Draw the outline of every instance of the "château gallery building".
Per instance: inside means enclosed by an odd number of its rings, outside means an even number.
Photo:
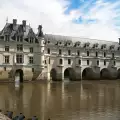
[[[14,76],[19,73],[21,83],[25,80],[42,80],[40,79],[47,80],[65,80],[66,78],[72,80],[90,79],[94,80],[103,79],[120,79],[120,49],[119,42],[116,42],[100,40],[84,38],[64,36],[47,34],[43,34],[41,25],[38,26],[38,33],[36,34],[30,26],[31,25],[27,25],[24,19],[21,24],[17,24],[17,20],[13,18],[13,23],[7,23],[4,27],[0,32],[0,80],[13,80]]]

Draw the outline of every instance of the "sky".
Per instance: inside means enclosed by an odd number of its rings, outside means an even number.
[[[36,33],[37,31],[38,25],[42,25],[43,27],[43,32],[46,34],[53,34],[69,36],[82,37],[94,39],[106,40],[111,41],[117,41],[120,36],[120,0],[0,0],[0,16],[1,14],[0,21],[0,29],[1,31],[6,22],[7,16],[8,18],[8,22],[10,22],[11,23],[13,19],[17,19],[17,23],[22,23],[22,20],[27,20],[27,24],[31,26]]]

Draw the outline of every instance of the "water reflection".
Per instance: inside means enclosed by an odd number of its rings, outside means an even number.
[[[82,84],[79,82],[66,82],[68,83],[60,82],[54,82],[46,84],[44,83],[27,83],[21,84],[17,90],[14,84],[1,84],[0,87],[0,108],[4,110],[10,110],[14,111],[15,114],[22,112],[27,116],[25,117],[30,117],[34,115],[38,116],[41,120],[46,120],[50,117],[53,120],[67,120],[71,119],[78,120],[91,120],[96,119],[103,120],[107,120],[111,119],[118,120],[120,115],[120,93],[119,95],[120,87],[120,82],[118,81],[107,81],[101,82],[86,81],[82,82]]]

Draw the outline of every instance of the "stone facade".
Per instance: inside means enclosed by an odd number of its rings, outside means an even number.
[[[6,23],[6,24],[0,33],[0,80],[14,80],[14,77],[18,71],[23,80],[42,80],[40,79],[48,80],[52,79],[53,80],[63,80],[68,79],[73,80],[90,79],[94,80],[103,79],[120,79],[120,49],[119,42],[116,42],[100,40],[84,38],[55,35],[47,34],[43,34],[41,25],[38,26],[38,32],[39,33],[35,34],[32,28],[28,25],[27,25],[25,20],[22,21],[22,24],[17,24],[17,20],[13,18],[13,23]]]

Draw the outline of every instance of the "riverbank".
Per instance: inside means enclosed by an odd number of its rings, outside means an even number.
[[[1,112],[0,113],[0,119],[3,120],[12,120],[9,118]]]

